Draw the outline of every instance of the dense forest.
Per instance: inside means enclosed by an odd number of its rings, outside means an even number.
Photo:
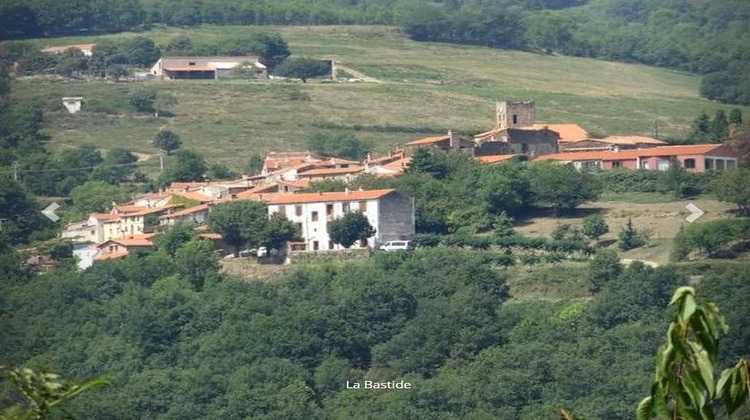
[[[411,253],[379,254],[364,263],[299,268],[280,278],[249,282],[222,276],[208,243],[188,236],[168,240],[176,249],[134,254],[121,261],[100,263],[83,273],[75,273],[63,255],[59,268],[37,276],[15,269],[6,271],[0,300],[1,345],[4,363],[64,372],[67,377],[91,377],[106,373],[111,385],[79,397],[70,407],[80,418],[139,419],[218,418],[294,419],[337,418],[401,418],[422,419],[513,418],[533,420],[552,418],[561,406],[588,418],[632,419],[637,402],[647,394],[656,350],[665,332],[668,299],[676,286],[686,283],[687,276],[671,267],[651,268],[636,263],[626,268],[606,258],[576,268],[548,267],[537,274],[604,281],[600,292],[587,299],[509,302],[508,270],[496,264],[494,254],[448,247],[428,248]],[[750,343],[748,312],[742,309],[750,294],[748,271],[725,265],[703,267],[697,295],[717,301],[733,328],[721,345],[721,365],[725,366],[745,354]],[[345,390],[345,382],[402,380],[413,383],[413,390]],[[0,382],[0,407],[20,401],[7,382]],[[17,253],[5,249],[2,269],[13,268]]]
[[[0,5],[0,39],[10,39],[122,31],[143,28],[156,24],[187,26],[204,24],[241,25],[378,24],[399,25],[415,40],[463,43],[648,64],[690,71],[704,75],[700,93],[705,97],[731,103],[750,104],[750,76],[747,65],[750,60],[750,3],[742,0],[699,1],[695,0],[495,0],[448,0],[428,3],[421,0],[323,0],[303,2],[293,0],[252,2],[225,1],[123,0],[108,2],[89,0],[61,3],[48,0],[21,1],[9,0]]]

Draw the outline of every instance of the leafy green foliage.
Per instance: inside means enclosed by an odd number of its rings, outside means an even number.
[[[169,130],[159,130],[154,137],[154,139],[151,143],[153,146],[164,151],[168,155],[172,153],[175,150],[179,149],[182,144],[182,140],[180,140],[180,136],[173,131]]]
[[[43,420],[57,418],[62,415],[71,418],[70,414],[66,406],[67,402],[80,394],[102,386],[108,383],[106,379],[101,377],[84,381],[73,381],[59,382],[59,375],[51,373],[35,371],[27,368],[19,369],[6,369],[0,366],[3,373],[23,395],[28,401],[31,407],[27,409],[16,406],[0,411],[0,415],[3,419],[14,420],[36,419]]]
[[[609,227],[604,219],[604,217],[598,214],[594,214],[586,217],[583,220],[582,231],[584,235],[594,240],[598,240],[598,238],[605,234],[609,232]]]
[[[195,151],[194,150],[178,150],[175,154],[175,160],[168,164],[164,171],[159,178],[159,185],[168,185],[175,181],[202,181],[207,170],[207,166],[204,157]]]
[[[657,356],[656,377],[651,388],[651,395],[640,403],[637,410],[637,419],[642,420],[651,419],[654,415],[660,418],[679,418],[714,419],[713,399],[723,400],[727,412],[730,416],[747,401],[750,394],[750,371],[747,360],[741,360],[732,368],[724,370],[717,382],[715,373],[718,363],[718,350],[720,335],[727,332],[728,326],[714,303],[697,301],[694,288],[682,287],[675,292],[670,304],[676,311],[667,333],[667,343],[660,348]]]
[[[601,189],[597,181],[590,173],[577,170],[569,165],[563,165],[553,162],[537,162],[530,165],[529,170],[529,187],[538,204],[550,206],[558,214],[568,212],[584,202],[594,200],[600,195]],[[559,182],[564,179],[564,183]]]
[[[280,214],[275,213],[269,217],[267,213],[267,207],[263,203],[251,201],[236,201],[217,205],[210,211],[207,223],[211,230],[221,234],[225,242],[233,246],[238,251],[241,246],[256,247],[265,246],[271,249],[283,249],[287,241],[291,240],[296,237],[296,230],[293,223]]]
[[[313,151],[323,156],[330,157],[336,157],[358,161],[364,158],[368,152],[372,149],[371,145],[351,134],[331,135],[320,133],[316,133],[306,140],[308,147]]]
[[[734,244],[740,245],[744,242],[750,241],[750,220],[725,219],[702,222],[695,222],[680,230],[675,239],[675,245],[672,256],[675,260],[680,261],[684,260],[694,251],[698,250],[710,257],[716,257],[731,252],[730,246]]]
[[[0,243],[6,241],[10,244],[14,244],[23,243],[27,241],[34,231],[43,228],[46,224],[40,212],[40,208],[31,194],[27,191],[17,182],[13,181],[9,175],[5,174],[0,174],[0,225],[2,226],[0,230]]]
[[[750,216],[750,188],[747,187],[750,185],[750,168],[741,168],[736,170],[723,172],[716,180],[714,184],[716,197],[721,201],[728,202],[736,204],[741,215],[746,216]]]
[[[150,113],[155,111],[154,105],[158,95],[155,91],[140,88],[132,91],[128,94],[128,102],[136,111]]]
[[[597,293],[609,282],[617,279],[623,269],[619,255],[615,251],[607,249],[602,249],[597,251],[593,258],[589,263],[588,269],[589,289],[592,293]]]
[[[320,60],[304,58],[289,58],[285,60],[274,69],[274,73],[279,76],[284,77],[296,78],[301,79],[305,84],[309,78],[323,76],[329,74],[331,70],[330,66],[325,62]]]
[[[351,247],[356,241],[368,239],[376,233],[374,228],[370,224],[366,216],[359,212],[349,212],[344,215],[328,223],[327,227],[330,238],[333,242],[341,245],[345,248]]]
[[[649,236],[646,231],[637,229],[633,226],[631,217],[629,218],[626,225],[618,234],[618,239],[617,243],[619,248],[624,251],[640,247],[646,245],[648,242]]]
[[[87,214],[93,212],[108,212],[111,208],[113,203],[124,202],[130,200],[131,194],[124,188],[119,186],[97,181],[88,181],[73,189],[70,194],[70,200],[73,206],[73,210],[81,214]]]
[[[253,153],[250,157],[248,161],[247,165],[244,170],[245,173],[249,175],[254,175],[260,173],[262,169],[264,164],[263,159],[259,154]]]

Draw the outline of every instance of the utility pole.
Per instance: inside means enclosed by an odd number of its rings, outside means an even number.
[[[164,168],[164,155],[163,153],[159,153],[160,167],[160,171],[163,172]]]
[[[12,166],[13,168],[13,177],[14,181],[18,181],[18,176],[19,164],[18,162],[14,162]]]

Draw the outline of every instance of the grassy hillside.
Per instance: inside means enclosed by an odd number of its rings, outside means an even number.
[[[679,138],[688,132],[691,120],[703,110],[712,113],[723,106],[698,98],[698,76],[650,67],[577,58],[539,55],[477,47],[412,42],[392,27],[332,26],[328,27],[276,27],[288,42],[294,55],[333,58],[343,65],[377,79],[382,83],[288,83],[268,81],[156,81],[125,83],[19,80],[13,84],[16,97],[33,100],[45,106],[50,146],[57,149],[88,143],[105,149],[118,144],[146,154],[155,152],[148,144],[156,129],[166,126],[180,134],[186,147],[194,147],[211,159],[241,170],[252,151],[263,153],[270,149],[296,149],[304,147],[306,137],[317,131],[357,131],[357,135],[374,143],[378,152],[414,138],[451,129],[468,132],[489,128],[494,124],[494,101],[536,99],[539,121],[579,123],[594,134],[651,134],[656,120],[661,138]],[[135,87],[149,87],[161,92],[174,92],[179,99],[174,118],[157,118],[132,114],[124,96]],[[247,27],[203,27],[187,30],[163,28],[144,33],[161,45],[180,32],[198,38],[216,38],[251,30]],[[88,112],[70,116],[60,108],[60,96],[84,96]],[[90,38],[72,37],[33,41],[41,46],[94,41]]]

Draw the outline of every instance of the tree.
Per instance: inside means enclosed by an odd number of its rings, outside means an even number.
[[[585,217],[583,221],[583,234],[588,237],[596,241],[600,237],[605,234],[609,232],[609,227],[606,222],[603,216],[597,214]]]
[[[411,163],[407,171],[410,173],[422,173],[430,175],[437,179],[443,179],[447,177],[449,173],[449,168],[441,157],[439,153],[427,148],[417,148],[414,152]]]
[[[108,184],[100,181],[88,181],[83,184],[76,187],[70,192],[70,199],[75,209],[84,214],[92,212],[106,212],[110,210],[113,203],[126,201],[130,199],[131,194],[124,188],[117,185]]]
[[[750,216],[750,188],[747,187],[750,185],[750,168],[742,168],[723,172],[714,183],[714,191],[718,200],[726,202],[734,203],[737,207],[740,214],[744,216]]]
[[[154,64],[161,56],[161,52],[151,39],[143,36],[138,36],[124,41],[121,47],[122,51],[127,56],[128,63],[140,67],[148,67]]]
[[[711,122],[710,129],[710,137],[711,141],[715,143],[719,143],[723,142],[729,138],[729,124],[725,112],[722,110],[718,110],[715,115]]]
[[[136,168],[134,164],[138,161],[138,157],[127,149],[116,147],[109,150],[106,154],[104,160],[104,165],[111,178],[112,183],[118,183],[124,181],[133,174]]]
[[[672,193],[675,199],[683,198],[695,194],[695,189],[690,175],[682,166],[679,160],[675,159],[672,159],[667,170],[658,173],[658,178],[660,190]]]
[[[325,157],[336,157],[354,160],[358,161],[364,158],[372,148],[371,145],[351,134],[328,135],[321,133],[317,133],[308,138],[307,142],[309,149]]]
[[[176,150],[180,147],[182,143],[178,134],[170,130],[164,129],[160,129],[156,134],[152,142],[153,147],[157,148],[164,151],[168,155],[170,155],[172,151]]]
[[[128,94],[128,103],[137,111],[151,113],[155,112],[154,104],[158,96],[156,91],[140,88],[132,91]]]
[[[191,38],[183,34],[182,34],[170,39],[164,48],[165,52],[166,53],[172,56],[180,56],[189,55],[193,54],[193,50],[194,46]]]
[[[711,127],[711,122],[709,116],[704,110],[692,123],[692,128],[690,136],[691,141],[695,143],[703,143],[707,141],[710,135]]]
[[[31,194],[23,188],[21,184],[13,180],[9,174],[0,174],[0,241],[4,238],[12,245],[26,242],[31,234],[45,225],[43,217],[39,211],[39,207]]]
[[[214,247],[210,240],[202,239],[194,239],[179,247],[174,257],[177,266],[181,276],[186,279],[199,291],[203,288],[205,281],[216,277],[220,268],[217,256],[214,252]]]
[[[738,108],[733,108],[730,112],[728,120],[729,125],[738,125],[742,124],[743,121],[742,116],[742,111]]]
[[[253,175],[258,174],[262,171],[264,164],[263,158],[257,153],[253,153],[250,157],[247,165],[245,168],[245,173],[249,175]]]
[[[292,58],[285,60],[273,70],[275,74],[282,77],[300,78],[305,84],[308,78],[327,75],[331,72],[331,68],[326,62],[319,60],[304,58]]]
[[[226,165],[215,163],[208,166],[207,178],[211,180],[222,180],[235,179],[240,175],[235,172],[229,169]]]
[[[206,162],[202,155],[197,152],[189,150],[178,150],[175,154],[176,160],[167,166],[166,170],[160,175],[159,182],[160,185],[168,185],[172,182],[177,181],[202,181],[207,170]]]
[[[186,243],[196,239],[195,227],[193,223],[187,222],[180,222],[167,231],[159,234],[154,237],[153,242],[159,250],[166,252],[169,256],[174,256],[179,249]]]
[[[328,223],[328,229],[329,235],[332,241],[341,245],[347,249],[359,240],[365,240],[376,233],[375,229],[371,226],[366,216],[360,212],[352,211]]]
[[[624,251],[640,247],[647,243],[647,236],[645,232],[634,228],[632,223],[632,219],[629,218],[626,226],[622,229],[618,235],[618,247]]]
[[[657,354],[656,374],[651,389],[650,396],[641,401],[636,410],[638,420],[650,420],[655,416],[660,419],[715,419],[714,406],[716,402],[723,401],[728,417],[750,401],[750,361],[742,359],[733,367],[723,371],[717,381],[715,372],[718,367],[719,344],[721,333],[727,334],[728,326],[715,303],[697,300],[693,287],[680,287],[675,292],[669,304],[675,309],[673,319],[668,328],[666,345],[661,346]]]
[[[253,201],[235,201],[216,205],[211,210],[208,217],[207,224],[212,231],[222,235],[224,241],[235,248],[235,254],[239,252],[241,246],[258,247],[264,245],[267,239],[268,216],[266,204]]]
[[[750,122],[745,122],[738,125],[733,125],[731,128],[730,140],[726,143],[735,150],[738,154],[740,165],[746,166],[750,165]]]
[[[283,215],[279,213],[273,213],[269,218],[264,232],[265,236],[262,244],[269,249],[273,249],[282,250],[286,249],[287,242],[299,237],[300,233],[293,222],[288,219]]]
[[[615,251],[607,249],[600,249],[589,263],[588,270],[589,288],[590,292],[595,293],[599,292],[605,284],[616,279],[622,271],[622,265],[619,256]]]
[[[586,201],[595,200],[600,195],[600,187],[593,175],[587,172],[582,172],[569,165],[564,165],[554,162],[536,162],[529,166],[528,176],[530,189],[535,198],[537,205],[546,205],[552,207],[557,215],[570,211]]]

